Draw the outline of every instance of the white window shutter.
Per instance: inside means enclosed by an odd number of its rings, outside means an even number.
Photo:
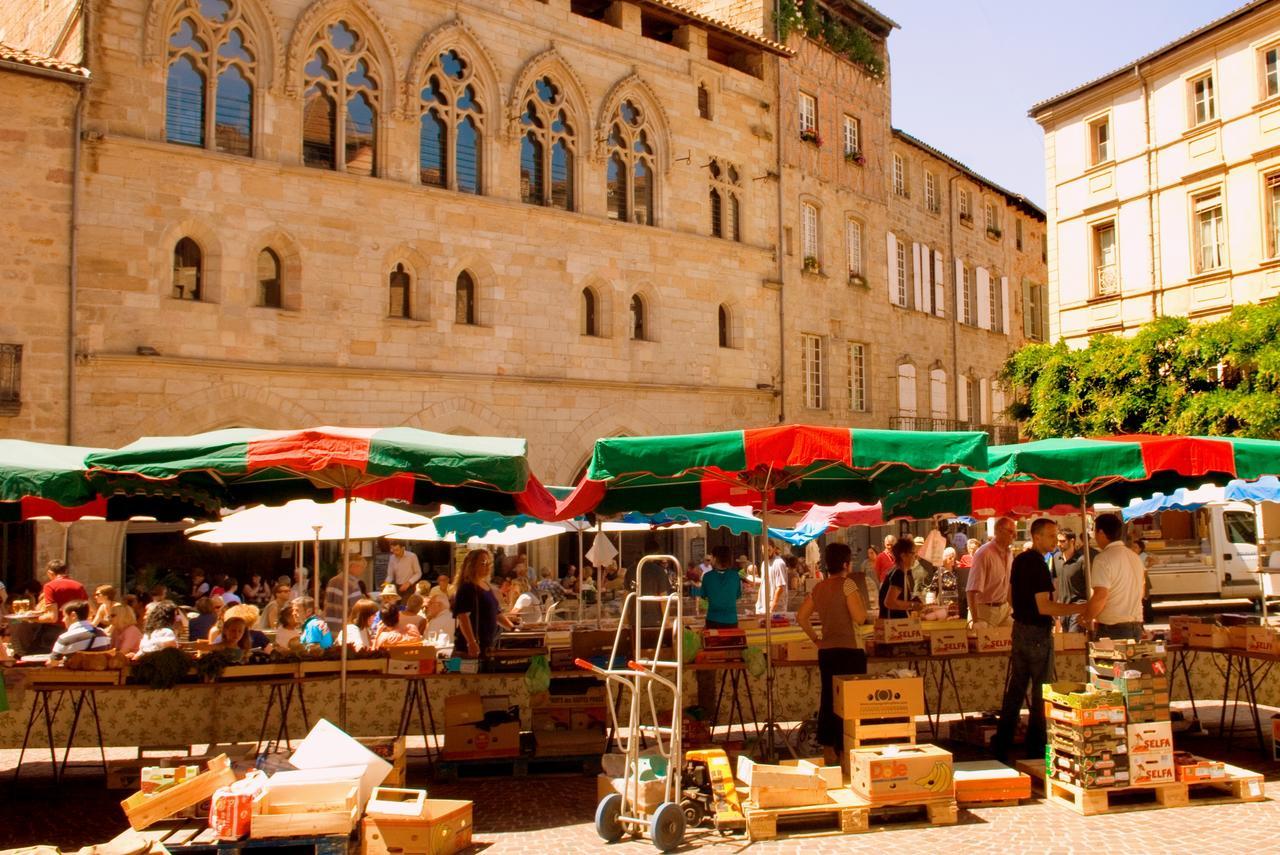
[[[933,306],[934,314],[939,317],[945,317],[945,283],[943,258],[941,252],[934,252],[933,257],[933,283],[934,295]]]
[[[922,305],[922,269],[921,260],[922,246],[918,243],[912,243],[912,250],[913,276],[913,303],[912,308],[919,310]]]
[[[999,315],[1001,319],[1002,333],[1007,336],[1010,331],[1010,313],[1009,280],[1007,276],[1001,276],[1001,288],[1000,295],[1001,303]]]
[[[962,422],[969,422],[969,405],[970,385],[971,381],[969,377],[962,374],[958,380],[957,419]]]
[[[990,386],[986,380],[978,380],[979,385],[980,405],[980,412],[977,416],[977,422],[984,424],[989,424],[990,402]]]
[[[990,329],[990,277],[988,272],[985,268],[980,267],[976,268],[976,281],[977,301],[976,305],[978,326],[984,329]]]
[[[954,290],[955,300],[955,318],[963,320],[963,293],[964,289],[963,270],[963,263],[957,258],[954,262],[954,280],[955,286]]]
[[[890,304],[897,304],[897,242],[895,236],[892,232],[887,232],[886,242],[887,246],[887,281]]]

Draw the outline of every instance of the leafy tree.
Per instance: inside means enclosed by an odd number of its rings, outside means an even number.
[[[1030,343],[1008,357],[1001,378],[1014,394],[1009,413],[1021,423],[1022,434],[1034,439],[1060,436],[1126,433],[1167,433],[1247,436],[1271,438],[1280,436],[1280,303],[1240,306],[1223,319],[1197,326],[1182,318],[1161,317],[1145,325],[1131,336],[1095,335],[1083,349],[1071,349],[1064,344]]]

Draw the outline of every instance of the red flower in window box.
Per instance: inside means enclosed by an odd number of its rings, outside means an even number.
[[[815,129],[804,129],[800,131],[800,139],[804,142],[808,142],[820,148],[824,142]]]

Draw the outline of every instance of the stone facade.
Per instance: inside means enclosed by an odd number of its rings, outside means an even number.
[[[1110,74],[1032,107],[1031,114],[1044,129],[1048,210],[1050,219],[1049,266],[1052,337],[1083,347],[1091,335],[1104,332],[1129,333],[1157,316],[1219,318],[1237,304],[1274,300],[1280,289],[1280,84],[1280,2],[1251,3]]]

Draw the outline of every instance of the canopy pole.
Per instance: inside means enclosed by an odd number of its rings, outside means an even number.
[[[578,590],[577,619],[579,623],[583,620],[584,610],[584,597],[583,586],[585,578],[583,539],[582,527],[578,527],[577,535],[578,551],[578,560],[577,564],[578,574],[577,586]]]
[[[320,598],[320,572],[319,568],[320,558],[320,534],[322,526],[317,525],[312,527],[315,535],[313,544],[313,564],[311,572],[312,576],[313,602],[318,607],[322,606]]]
[[[349,592],[350,586],[349,563],[349,553],[352,497],[349,489],[344,489],[344,526],[342,567],[343,577],[342,632],[342,643],[340,653],[340,688],[339,711],[340,725],[344,732],[347,728],[347,666],[348,640],[345,636],[345,629],[349,621]]]
[[[1086,598],[1090,597],[1092,592],[1091,579],[1091,558],[1089,546],[1088,527],[1087,494],[1082,493],[1080,510],[1081,518],[1081,527],[1082,547],[1084,551],[1084,559],[1083,563],[1084,573],[1084,585]]]

